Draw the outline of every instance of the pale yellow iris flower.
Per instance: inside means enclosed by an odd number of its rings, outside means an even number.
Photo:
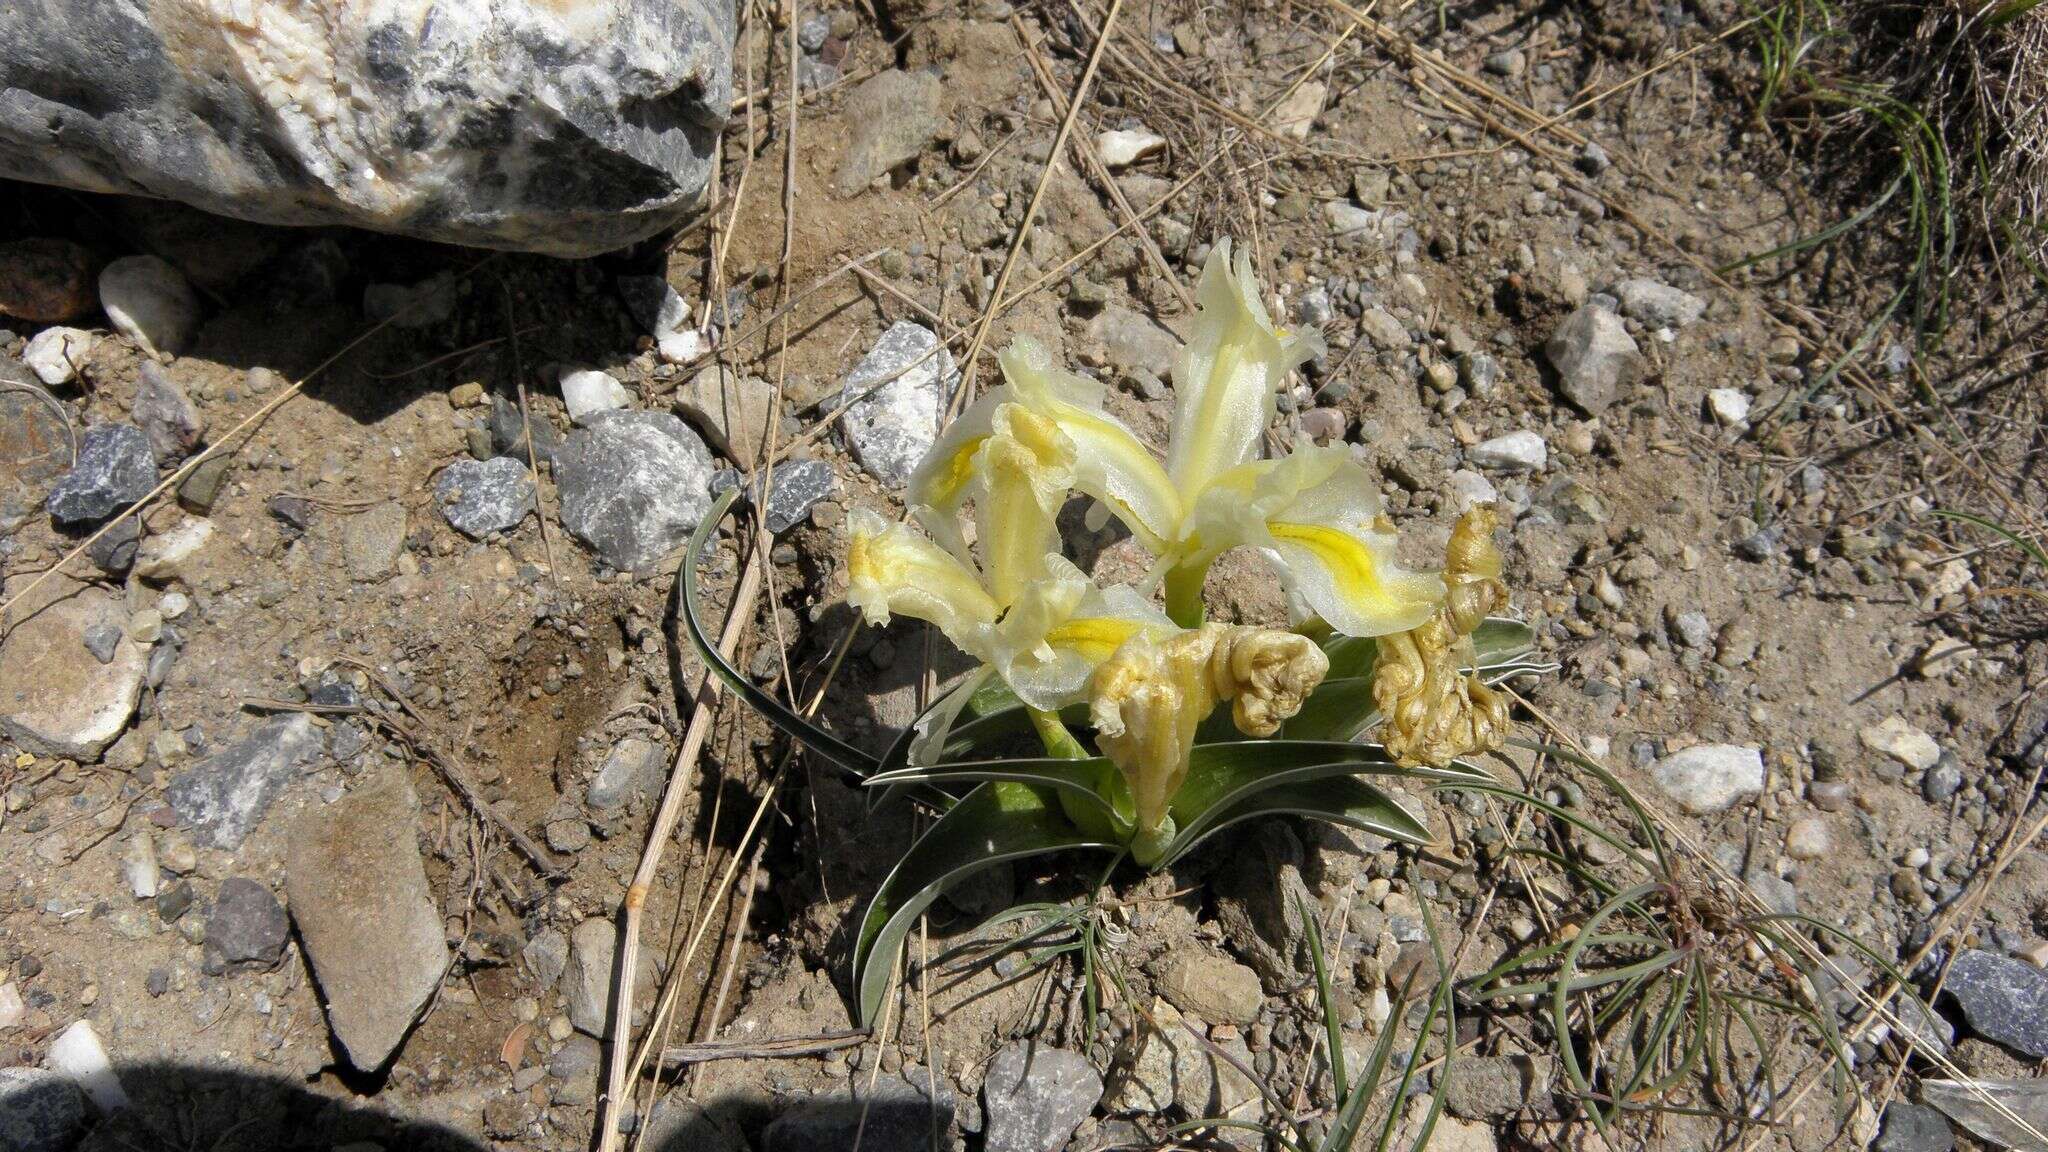
[[[1071,487],[1078,452],[1071,438],[1055,423],[1013,404],[994,410],[963,466],[960,497],[974,500],[979,558],[967,548],[958,525],[958,502],[946,514],[919,508],[920,519],[946,547],[916,530],[861,509],[850,517],[849,604],[878,626],[898,613],[930,622],[965,653],[995,668],[1024,704],[1047,713],[1084,698],[1092,671],[1127,640],[1143,632],[1170,633],[1173,625],[1160,610],[1128,586],[1099,587],[1060,554],[1056,517]]]
[[[1124,524],[1157,561],[1155,575],[1164,581],[1168,614],[1186,628],[1202,623],[1202,582],[1215,557],[1238,546],[1257,548],[1276,568],[1301,616],[1313,613],[1344,634],[1366,637],[1404,631],[1426,621],[1444,596],[1437,576],[1405,570],[1394,560],[1395,538],[1369,475],[1342,447],[1303,448],[1282,459],[1264,459],[1261,437],[1274,416],[1276,391],[1291,371],[1322,349],[1318,333],[1287,333],[1273,326],[1245,256],[1232,260],[1229,242],[1220,242],[1201,273],[1193,335],[1174,366],[1176,406],[1167,458],[1162,464],[1123,423],[1103,410],[1103,386],[1058,368],[1045,348],[1021,337],[1002,359],[1006,383],[979,400],[946,432],[911,481],[910,498],[933,511],[928,524],[955,555],[965,555],[954,515],[969,497],[976,458],[1004,410],[1024,409],[1059,428],[1075,447],[1071,484]]]

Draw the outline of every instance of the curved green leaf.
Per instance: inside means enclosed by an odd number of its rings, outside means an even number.
[[[1392,761],[1380,745],[1330,741],[1273,739],[1197,745],[1192,752],[1188,774],[1170,805],[1170,812],[1182,832],[1195,827],[1211,810],[1236,803],[1251,792],[1276,784],[1333,775],[1385,775],[1433,783],[1495,783],[1490,775],[1472,766],[1457,762],[1445,769],[1402,766]]]
[[[814,725],[753,684],[750,679],[726,661],[704,627],[701,618],[698,571],[709,542],[742,490],[736,487],[717,500],[698,525],[689,543],[679,579],[686,635],[703,663],[722,683],[775,726],[808,749],[858,776],[865,776],[877,768],[877,759]]]
[[[1304,702],[1297,714],[1283,723],[1280,736],[1287,739],[1346,741],[1356,740],[1379,725],[1382,716],[1375,706],[1369,677],[1348,677],[1337,679],[1326,679]]]
[[[1122,850],[1120,845],[1093,840],[1079,831],[1061,812],[1058,804],[1033,787],[1009,782],[982,783],[967,794],[917,840],[884,881],[863,917],[854,952],[854,986],[860,1020],[871,1025],[879,1013],[898,952],[917,917],[951,886],[977,872],[1001,863],[1069,849]]]
[[[992,677],[992,668],[983,667],[969,674],[959,683],[929,704],[913,723],[899,733],[876,767],[875,774],[879,775],[909,766],[934,764],[964,757],[944,755],[949,737],[962,712],[969,710],[972,700]],[[870,814],[910,791],[907,784],[868,791],[867,806]],[[942,812],[956,798],[940,789],[933,788],[919,792]]]
[[[1098,794],[1097,784],[1105,771],[1114,771],[1107,758],[1095,757],[1086,759],[1040,758],[961,762],[924,767],[908,767],[876,774],[863,782],[874,789],[916,784],[939,785],[965,783],[977,784],[1001,781],[1062,790],[1082,797],[1110,820],[1117,821],[1118,815],[1108,800]]]
[[[1203,827],[1178,835],[1163,855],[1158,867],[1169,866],[1218,831],[1246,820],[1265,815],[1291,815],[1323,820],[1409,843],[1420,844],[1430,841],[1426,826],[1384,792],[1348,774],[1328,778],[1281,784],[1259,790],[1238,803],[1211,813]]]

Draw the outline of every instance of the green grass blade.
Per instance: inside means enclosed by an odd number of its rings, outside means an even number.
[[[1328,963],[1316,915],[1305,900],[1298,900],[1298,912],[1302,920],[1312,963],[1319,1004],[1324,1020],[1328,1050],[1327,1060],[1332,1073],[1334,1098],[1341,1101],[1348,1095],[1348,1084],[1337,1004],[1332,991]]]

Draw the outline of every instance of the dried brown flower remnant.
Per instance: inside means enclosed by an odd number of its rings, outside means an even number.
[[[1491,538],[1498,519],[1492,505],[1478,505],[1464,514],[1453,532],[1443,573],[1446,601],[1430,619],[1408,632],[1381,637],[1372,691],[1383,718],[1382,739],[1390,755],[1403,765],[1447,766],[1453,759],[1500,747],[1509,723],[1507,699],[1461,670],[1475,663],[1470,636],[1490,613],[1506,603],[1507,593],[1501,578],[1502,560]]]
[[[1210,624],[1159,640],[1143,633],[1123,643],[1095,672],[1091,688],[1091,710],[1099,746],[1123,775],[1134,800],[1137,827],[1131,850],[1142,864],[1156,858],[1174,833],[1168,806],[1185,778],[1197,728],[1220,701],[1233,701],[1233,720],[1246,735],[1271,736],[1327,674],[1328,658],[1313,642],[1297,634],[1253,627]]]

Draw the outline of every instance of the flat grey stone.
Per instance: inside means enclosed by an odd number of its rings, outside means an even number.
[[[1962,951],[1950,968],[1943,990],[1961,1007],[1967,1024],[1977,1034],[2033,1059],[2048,1059],[2048,972],[2020,960],[1977,949]]]
[[[985,1111],[983,1152],[1053,1152],[1064,1147],[1080,1123],[1090,1115],[1103,1093],[1103,1079],[1081,1053],[1037,1045],[1027,1040],[1017,1040],[1000,1050],[988,1065],[982,1090]]]
[[[773,417],[774,387],[762,378],[741,375],[722,363],[711,363],[699,371],[677,392],[675,403],[678,413],[696,427],[715,451],[738,464],[752,466],[766,450],[768,433]]]
[[[1559,374],[1559,392],[1575,407],[1588,415],[1598,415],[1635,387],[1647,370],[1647,363],[1617,316],[1601,307],[1589,304],[1572,313],[1558,328],[1544,347],[1548,358]]]
[[[1694,746],[1669,755],[1657,762],[1652,771],[1658,787],[1691,814],[1700,815],[1725,810],[1744,797],[1759,793],[1763,787],[1764,771],[1760,750],[1740,746],[1712,744]]]
[[[46,503],[51,516],[61,524],[97,523],[144,497],[157,483],[157,461],[143,432],[130,424],[106,423],[91,426],[80,436],[76,462],[51,490]]]
[[[492,411],[486,422],[493,448],[497,454],[511,457],[523,464],[528,462],[527,441],[529,422],[516,403],[495,395],[492,399]],[[551,463],[562,444],[563,434],[549,421],[534,413],[530,422],[530,432],[534,456],[544,463]]]
[[[436,500],[448,524],[474,540],[513,529],[535,508],[535,489],[528,465],[507,455],[484,461],[461,459],[443,470],[435,480]]]
[[[1682,328],[1699,320],[1706,310],[1706,302],[1693,294],[1659,281],[1641,278],[1632,278],[1615,283],[1609,291],[1617,300],[1623,314],[1651,327]]]
[[[904,486],[935,440],[947,403],[961,380],[950,352],[929,329],[908,320],[894,323],[841,383],[841,404],[850,406],[841,423],[842,435],[854,457],[882,485],[893,490]]]
[[[323,750],[323,735],[306,714],[297,713],[263,721],[246,738],[172,778],[165,793],[172,807],[191,827],[193,838],[203,845],[229,850],[236,849],[259,822],[280,793]]]
[[[621,0],[587,12],[537,0],[437,7],[431,21],[418,12],[359,9],[338,0],[256,0],[227,9],[80,0],[43,10],[10,6],[0,20],[0,176],[92,191],[173,198],[210,212],[271,224],[340,224],[449,242],[583,257],[620,247],[674,224],[699,203],[731,97],[732,5],[726,0]]]
[[[123,733],[136,708],[149,656],[148,649],[125,635],[126,607],[122,600],[102,590],[59,578],[46,581],[34,597],[10,609],[5,639],[0,641],[0,730],[28,751],[90,762]],[[11,582],[9,594],[17,593],[29,577]],[[107,631],[114,632],[111,647],[104,644]]]
[[[387,501],[346,518],[342,526],[342,548],[344,564],[353,579],[361,581],[377,580],[389,575],[403,550],[408,529],[408,517],[404,507],[394,501]]]
[[[845,121],[852,129],[833,180],[834,189],[842,196],[854,196],[894,168],[919,156],[944,124],[940,109],[941,89],[939,78],[928,72],[906,72],[894,69],[875,75],[858,86],[847,99]]]
[[[396,768],[384,768],[333,804],[310,809],[294,828],[287,865],[286,889],[291,912],[320,987],[330,1028],[353,1066],[367,1072],[382,1067],[396,1050],[448,968],[449,952],[417,843],[419,810],[410,782]]]
[[[591,918],[580,923],[572,933],[567,961],[561,976],[561,992],[570,1021],[577,1030],[601,1039],[609,1035],[611,982],[616,959],[617,928],[609,919]]]
[[[1121,306],[1109,305],[1089,321],[1086,331],[1090,340],[1102,344],[1109,365],[1127,376],[1141,371],[1161,380],[1169,375],[1182,345],[1175,335],[1148,316]]]
[[[2048,1080],[1979,1078],[1968,1085],[1948,1080],[1922,1080],[1919,1093],[1923,1103],[1940,1111],[1975,1136],[1995,1146],[2025,1152],[2048,1152],[2048,1144],[2014,1123],[1979,1097],[1979,1090],[2025,1122],[2036,1133],[2048,1133]]]
[[[85,1096],[71,1079],[56,1071],[26,1067],[0,1068],[0,1152],[69,1152],[86,1120]]]
[[[684,543],[708,508],[713,461],[702,440],[677,417],[663,412],[612,412],[599,414],[588,427],[570,434],[556,456],[556,476],[564,525],[614,569],[629,571],[654,563]]]
[[[1884,1111],[1880,1134],[1871,1146],[1874,1152],[1950,1152],[1954,1144],[1954,1138],[1948,1123],[1939,1111],[1923,1106],[1895,1100]]]
[[[1258,975],[1248,967],[1222,956],[1196,949],[1176,951],[1161,962],[1157,981],[1160,994],[1181,1011],[1209,1021],[1249,1026],[1263,1009],[1265,997]]]
[[[838,480],[830,465],[820,459],[805,459],[778,465],[772,470],[772,484],[765,519],[769,533],[778,535],[804,520],[816,504],[837,494]],[[735,469],[721,469],[712,479],[712,491],[716,496],[737,485],[740,477]],[[762,482],[758,478],[745,495],[745,501],[758,507]]]
[[[661,747],[641,737],[629,736],[619,741],[610,751],[586,790],[586,804],[598,812],[612,812],[622,807],[635,795],[645,795],[652,790],[662,765],[663,753]]]
[[[1452,1115],[1471,1120],[1497,1119],[1534,1107],[1547,1109],[1552,1091],[1553,1067],[1548,1057],[1532,1058],[1525,1056],[1480,1056],[1457,1061],[1447,1076],[1443,1090],[1445,1106]]]

